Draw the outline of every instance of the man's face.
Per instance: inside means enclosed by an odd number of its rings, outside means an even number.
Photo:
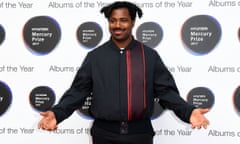
[[[127,8],[121,8],[113,10],[111,15],[109,19],[109,29],[112,36],[112,39],[119,42],[124,42],[129,40],[130,38],[131,40],[132,33],[132,29],[134,25],[135,21],[131,20],[131,18],[129,12]]]

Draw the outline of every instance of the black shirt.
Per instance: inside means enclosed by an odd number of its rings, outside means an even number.
[[[69,117],[75,110],[82,106],[86,97],[88,97],[92,92],[93,96],[91,108],[91,112],[94,118],[109,121],[127,121],[127,109],[128,105],[127,98],[126,58],[125,51],[117,47],[111,39],[97,48],[89,52],[85,58],[71,86],[64,94],[57,105],[51,109],[55,113],[58,123]],[[173,110],[178,117],[185,122],[189,122],[189,119],[194,106],[187,104],[179,95],[178,89],[172,76],[165,66],[157,52],[153,49],[145,45],[144,48],[146,67],[146,110],[144,116],[145,119],[150,119],[153,111],[154,103],[154,98],[158,96],[160,104],[166,108]],[[136,40],[133,39],[129,45],[125,49],[129,49],[133,46],[140,43]]]

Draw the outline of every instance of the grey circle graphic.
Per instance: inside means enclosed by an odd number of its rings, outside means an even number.
[[[52,18],[48,16],[38,16],[30,19],[25,25],[23,31],[23,37],[25,42],[30,49],[31,51],[41,55],[50,53],[56,46],[60,39],[61,35],[61,31],[59,26],[55,19]]]
[[[82,24],[81,24],[77,30],[77,39],[80,43],[82,45],[87,48],[93,48],[97,46],[101,40],[103,35],[102,29],[101,28],[98,23],[92,22],[86,22]]]
[[[235,91],[233,97],[233,103],[235,107],[235,108],[239,113],[240,111],[240,85]]]
[[[159,117],[160,115],[161,117],[162,112],[163,114],[164,109],[159,103],[159,98],[155,98],[154,101],[154,109],[152,114],[151,119],[155,119]]]
[[[78,110],[79,114],[83,117],[87,119],[92,119],[91,111],[92,99],[93,98],[91,93],[85,100],[83,104]]]
[[[5,31],[2,25],[0,25],[0,46],[2,44],[5,39],[5,34],[6,36]]]
[[[238,30],[238,38],[240,42],[240,27]]]
[[[137,40],[141,41],[143,43],[152,48],[154,48],[161,42],[163,35],[163,31],[161,27],[156,23],[152,22],[146,22],[142,24],[138,27],[138,28],[136,32],[136,34]]]
[[[214,96],[212,92],[208,88],[204,87],[197,87],[195,88],[194,88],[188,93],[187,98],[187,102],[192,105],[193,105],[198,108],[212,108],[212,107],[214,103]]]
[[[0,81],[0,116],[4,114],[8,109],[12,101],[12,94],[10,89],[7,84],[4,83]]]
[[[31,91],[30,96],[30,103],[33,108],[39,111],[45,111],[50,109],[54,103],[55,101],[55,95],[54,91],[50,88],[46,86],[40,86],[35,88]]]
[[[193,54],[202,55],[207,54],[213,50],[215,48],[221,37],[221,29],[220,25],[217,21],[216,19],[211,16],[205,15],[198,15],[190,18],[184,23],[182,28],[181,33],[182,40],[188,50],[190,50]]]

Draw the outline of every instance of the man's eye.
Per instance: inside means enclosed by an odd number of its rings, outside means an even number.
[[[127,22],[129,20],[125,19],[120,20],[123,22]]]
[[[110,20],[110,23],[114,23],[116,21],[114,20]]]

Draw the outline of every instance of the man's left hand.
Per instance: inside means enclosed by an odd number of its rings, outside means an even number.
[[[203,115],[208,112],[209,112],[209,109],[197,108],[193,110],[191,115],[190,118],[190,122],[191,126],[193,129],[196,128],[201,129],[202,127],[206,129],[209,124],[209,120]]]

